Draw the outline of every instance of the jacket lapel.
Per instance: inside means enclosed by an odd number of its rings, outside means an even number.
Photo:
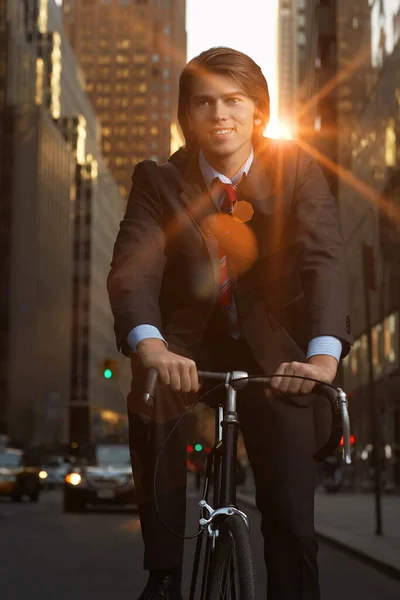
[[[186,159],[184,151],[181,150],[169,159],[181,173],[182,177],[180,183],[180,199],[185,206],[194,224],[200,232],[211,261],[213,273],[214,285],[213,307],[217,300],[219,292],[220,268],[219,247],[212,226],[218,212],[210,196],[200,170],[197,153],[191,153]]]
[[[250,202],[255,210],[264,213],[272,213],[275,209],[275,195],[278,189],[282,177],[281,158],[273,139],[266,141],[256,149],[253,162],[246,177],[244,177],[238,188],[238,199]]]

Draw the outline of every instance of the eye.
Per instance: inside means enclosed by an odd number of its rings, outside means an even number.
[[[209,105],[209,100],[205,99],[198,99],[195,104],[197,108],[198,107],[204,107]]]
[[[233,105],[237,104],[242,101],[241,100],[239,97],[231,97],[227,99],[227,101],[229,104],[233,104]]]

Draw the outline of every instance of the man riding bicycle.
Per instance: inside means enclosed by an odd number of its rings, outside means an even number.
[[[263,73],[250,57],[229,48],[212,48],[186,64],[180,78],[178,117],[186,144],[163,165],[144,160],[135,167],[127,209],[116,241],[108,284],[118,347],[132,360],[132,388],[128,398],[131,455],[145,549],[144,568],[149,570],[149,580],[139,600],[181,600],[183,541],[164,527],[156,510],[153,495],[153,480],[156,457],[168,433],[199,391],[197,369],[224,371],[239,369],[254,373],[277,374],[272,381],[272,394],[257,387],[243,391],[238,406],[240,423],[256,486],[256,499],[262,518],[269,600],[316,600],[320,598],[314,518],[316,436],[311,392],[314,384],[301,377],[311,377],[330,384],[336,376],[338,361],[348,353],[351,342],[344,251],[337,206],[318,164],[294,142],[271,140],[262,136],[269,119],[269,92]],[[170,529],[183,534],[185,521],[186,459],[185,419],[162,453],[157,484],[160,510]],[[147,368],[158,370],[159,382],[153,409],[143,403],[143,386]]]

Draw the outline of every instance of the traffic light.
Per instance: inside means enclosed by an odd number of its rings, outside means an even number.
[[[103,378],[108,380],[118,376],[118,361],[117,361],[113,359],[105,358],[101,363],[101,373],[103,377]]]
[[[350,444],[352,447],[355,443],[355,437],[352,433],[350,436]],[[340,441],[340,446],[343,447],[344,445],[344,440],[343,435]]]

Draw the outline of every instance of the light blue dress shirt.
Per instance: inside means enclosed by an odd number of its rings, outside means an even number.
[[[238,172],[231,179],[215,170],[206,160],[202,151],[199,154],[199,163],[201,172],[208,189],[210,189],[211,185],[215,178],[219,178],[222,183],[237,185],[242,178],[243,174],[247,174],[252,164],[254,157],[253,147],[247,160]],[[309,342],[307,350],[307,359],[312,356],[321,354],[333,356],[338,362],[342,352],[342,345],[339,339],[332,336],[325,335],[315,337]],[[132,329],[127,336],[127,343],[134,353],[139,342],[147,338],[153,338],[162,340],[167,344],[160,331],[154,326],[147,324],[142,324]],[[237,325],[236,311],[234,306],[231,316],[231,324],[234,330]],[[220,209],[222,198],[213,199],[218,209]]]

